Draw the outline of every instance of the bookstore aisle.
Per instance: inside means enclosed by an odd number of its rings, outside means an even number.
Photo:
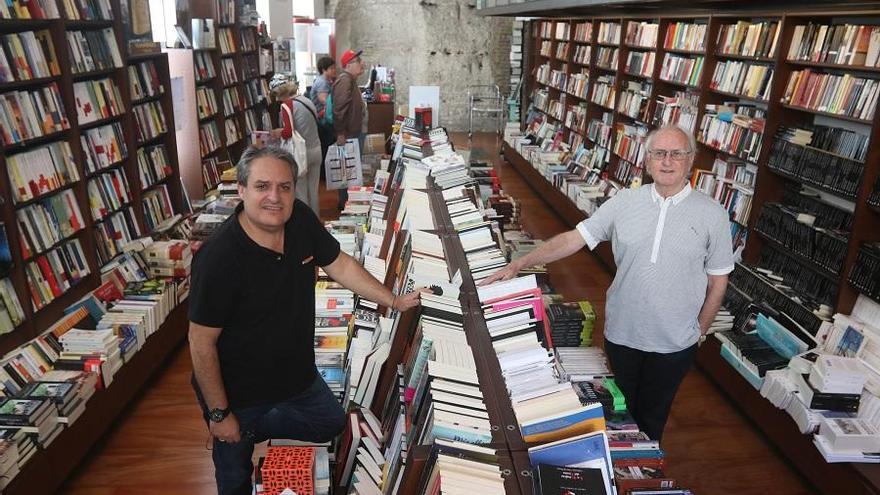
[[[170,358],[167,366],[120,418],[107,436],[91,453],[62,489],[62,493],[79,495],[184,493],[191,494],[216,494],[208,437],[189,383],[191,368],[188,346],[184,345]],[[743,493],[806,494],[815,492],[778,455],[748,421],[741,416],[701,371],[695,369],[686,378],[672,411],[664,439],[668,474],[698,494]],[[562,231],[565,226],[516,172],[498,163],[499,142],[492,135],[478,135],[473,142],[470,159],[494,161],[505,192],[521,201],[523,228],[539,238],[546,238]],[[588,299],[597,309],[596,341],[601,341],[604,295],[611,279],[601,264],[589,253],[581,252],[565,261],[548,267],[552,283],[567,300]],[[322,216],[327,219],[333,211],[335,193],[322,192]],[[452,135],[460,148],[467,146],[466,136]]]

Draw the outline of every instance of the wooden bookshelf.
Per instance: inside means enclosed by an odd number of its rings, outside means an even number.
[[[133,103],[129,90],[128,65],[148,61],[154,64],[164,91],[149,100],[160,104],[168,129],[174,126],[167,58],[164,54],[128,57],[124,40],[119,2],[111,1],[114,21],[71,21],[60,19],[30,21],[0,20],[0,31],[6,34],[46,29],[49,33],[60,71],[57,75],[4,84],[0,89],[3,94],[15,90],[37,90],[56,83],[69,124],[68,129],[6,146],[1,146],[0,166],[5,170],[0,176],[0,185],[4,198],[11,198],[12,185],[7,173],[10,156],[56,142],[68,142],[79,179],[32,200],[15,203],[11,201],[0,202],[0,221],[4,222],[14,264],[9,274],[25,313],[25,319],[15,330],[0,337],[0,353],[4,354],[38,335],[60,318],[65,307],[82,297],[98,285],[101,265],[96,250],[96,221],[90,213],[87,183],[99,174],[117,170],[123,171],[128,182],[131,208],[142,234],[147,235],[136,154],[137,149]],[[20,234],[15,211],[66,191],[73,191],[84,224],[81,229],[65,239],[80,241],[90,274],[39,310],[34,311],[25,273],[26,262],[35,256],[25,257],[20,248]],[[119,67],[74,74],[66,34],[70,30],[92,30],[113,27],[122,62]],[[77,115],[73,83],[109,78],[118,88],[123,108],[120,114],[80,124]],[[121,126],[127,152],[124,158],[96,172],[89,172],[85,166],[85,155],[80,138],[88,130],[115,122]],[[169,150],[168,157],[172,177],[167,181],[170,199],[175,212],[180,211],[182,200],[174,133],[167,132],[156,138]]]
[[[256,26],[245,25],[241,20],[242,2],[235,2],[236,12],[226,13],[232,16],[234,22],[220,22],[220,4],[216,0],[209,2],[199,2],[190,15],[196,18],[214,19],[215,48],[205,48],[192,51],[195,58],[200,53],[208,53],[216,75],[208,80],[198,81],[197,87],[210,87],[214,92],[219,111],[213,116],[200,119],[199,126],[212,122],[216,125],[220,140],[219,145],[216,149],[201,153],[203,161],[210,158],[215,158],[221,161],[228,160],[233,166],[250,143],[249,130],[268,130],[279,125],[276,116],[268,99],[268,81],[274,73],[262,74],[260,63],[260,50],[269,50],[269,57],[272,58],[272,43],[263,43],[260,37]],[[227,89],[237,93],[240,104],[230,113],[225,112],[224,93]],[[230,32],[234,43],[234,51],[222,53],[220,41],[221,32]],[[226,84],[222,75],[225,63],[231,63],[237,80]],[[227,136],[226,127],[228,122],[234,123],[238,130],[237,137]],[[248,85],[252,85],[257,90],[250,93],[258,96],[248,101]],[[248,112],[252,115],[255,125],[252,129],[248,129]],[[204,191],[212,190],[217,185],[208,183],[203,181]],[[271,126],[264,125],[263,118],[267,112]],[[256,73],[245,73],[246,66],[254,67]],[[245,47],[245,38],[254,42]]]
[[[764,203],[780,200],[784,184],[789,181],[799,182],[818,190],[828,190],[820,185],[814,186],[781,171],[769,170],[766,165],[776,129],[783,125],[811,124],[819,115],[827,126],[837,121],[854,124],[857,131],[867,134],[875,141],[877,114],[869,120],[790,105],[781,101],[790,73],[805,66],[868,77],[880,68],[787,60],[793,28],[796,24],[854,22],[844,11],[819,17],[813,13],[767,12],[757,16],[732,12],[711,15],[647,18],[634,15],[627,17],[596,17],[588,19],[544,19],[532,21],[532,68],[549,63],[551,70],[565,70],[568,76],[581,71],[577,64],[566,64],[538,55],[540,43],[548,41],[554,44],[565,41],[573,45],[585,45],[584,41],[576,41],[574,26],[587,22],[592,23],[592,57],[589,66],[591,96],[597,77],[603,74],[614,75],[617,97],[619,101],[625,81],[637,78],[654,81],[648,101],[648,116],[654,117],[656,97],[689,87],[698,91],[699,101],[696,128],[697,132],[707,104],[718,104],[731,101],[755,104],[766,108],[765,126],[758,160],[759,170],[756,189],[752,202],[752,215],[757,215]],[[771,66],[774,70],[769,99],[765,101],[710,88],[715,65],[728,60],[739,60]],[[778,23],[779,39],[772,56],[748,55],[722,50],[719,44],[719,30],[738,21]],[[853,198],[857,204],[855,227],[850,241],[844,273],[852,267],[861,241],[878,240],[877,220],[866,203],[877,175],[876,167],[866,166],[859,194]],[[659,27],[654,68],[651,76],[628,73],[625,69],[629,51],[651,51],[651,48],[625,42],[627,25],[631,21],[657,22]],[[698,85],[665,80],[659,77],[665,54],[705,57]],[[705,24],[706,33],[702,51],[667,46],[664,42],[665,33],[670,26],[680,22]],[[622,113],[619,109],[568,95],[563,89],[531,79],[529,87],[547,89],[551,102],[565,95],[576,103],[586,101],[588,122],[607,112],[613,113],[612,127],[619,123],[646,122]],[[695,167],[711,169],[715,156],[731,154],[706,144],[698,144]],[[617,23],[622,26],[619,44],[598,40],[599,25],[603,23]],[[601,67],[595,61],[600,47],[619,49],[617,68]],[[572,26],[567,40],[541,37],[541,27],[544,22],[551,24],[551,33],[560,24]],[[752,234],[746,248],[746,262],[756,262],[764,242]],[[845,311],[851,308],[857,294],[843,285],[835,308]],[[585,134],[561,123],[565,121],[548,115],[548,120],[558,122],[563,141],[570,142],[573,134],[580,134],[589,148],[590,143]],[[521,172],[535,171],[520,159],[511,147],[505,147],[505,157]],[[554,197],[540,185],[547,181],[535,173],[530,182],[545,198]],[[872,145],[866,163],[880,157],[880,146]],[[880,23],[879,11],[858,23]],[[606,169],[615,170],[620,158],[613,153]]]
[[[19,143],[0,147],[0,187],[3,199],[0,203],[0,221],[4,222],[14,265],[8,274],[25,314],[24,321],[11,332],[0,336],[0,354],[5,355],[43,332],[61,317],[65,308],[98,287],[103,263],[97,251],[100,222],[109,220],[109,215],[129,209],[140,234],[131,231],[132,237],[149,236],[143,199],[145,186],[140,180],[137,150],[144,146],[163,145],[167,152],[167,174],[163,181],[174,213],[181,212],[183,200],[176,149],[170,78],[167,55],[161,53],[130,56],[127,52],[119,0],[110,0],[113,20],[67,20],[63,18],[40,20],[0,20],[0,32],[7,34],[41,30],[49,32],[59,71],[56,75],[0,84],[0,94],[18,90],[37,90],[56,83],[70,128]],[[164,325],[117,374],[110,388],[96,393],[88,403],[87,411],[70,428],[65,428],[47,449],[37,451],[3,493],[53,493],[103,434],[170,353],[181,341],[185,332],[186,304],[175,309]],[[79,179],[28,201],[13,202],[10,160],[18,153],[27,152],[52,143],[67,143]],[[47,249],[26,255],[21,248],[22,237],[15,213],[44,199],[71,192],[82,217],[81,228]],[[72,240],[79,242],[90,273],[38,310],[33,306],[25,268],[30,261]],[[67,33],[71,31],[92,31],[112,28],[120,57],[119,66],[74,74],[73,56],[68,48]],[[80,123],[73,84],[108,78],[118,88],[120,108],[115,115]],[[93,171],[87,167],[87,150],[82,140],[86,133],[103,125],[118,125],[120,143],[126,148],[124,156]],[[88,183],[108,173],[121,175],[128,184],[127,201],[113,207],[100,218],[94,218],[90,206]],[[137,105],[149,105],[162,113],[166,130],[139,144],[136,135],[137,123],[134,110]],[[153,95],[136,99],[131,95],[129,65],[151,64],[161,91]]]
[[[598,76],[612,73],[596,64],[596,53],[600,47],[618,47],[618,71],[614,73],[618,100],[628,80],[653,80],[646,123],[652,129],[658,95],[669,96],[686,88],[693,89],[698,100],[694,135],[698,135],[707,106],[729,102],[752,104],[764,109],[765,117],[761,143],[756,153],[757,175],[749,219],[737,219],[749,232],[742,260],[753,267],[766,249],[787,251],[775,239],[756,230],[755,223],[765,204],[782,201],[787,188],[798,185],[855,203],[853,219],[842,269],[833,273],[806,256],[789,253],[791,261],[800,271],[816,273],[835,287],[834,312],[850,313],[860,291],[847,280],[863,243],[880,241],[880,209],[867,203],[880,173],[875,165],[880,159],[880,116],[877,111],[868,119],[852,114],[834,114],[821,107],[809,108],[783,100],[791,73],[807,69],[822,73],[876,79],[880,68],[812,61],[790,60],[789,54],[796,26],[810,24],[853,24],[880,25],[880,10],[836,11],[777,10],[767,9],[750,11],[731,10],[701,14],[677,14],[671,9],[666,16],[652,18],[633,10],[632,14],[583,18],[554,18],[532,20],[527,52],[536,53],[544,39],[541,34],[543,23],[592,24],[592,56],[588,67],[591,87],[586,100],[588,122],[609,111],[604,105],[593,102],[592,94]],[[829,185],[811,184],[809,180],[768,166],[779,127],[802,127],[813,124],[849,129],[868,137],[869,146],[859,186],[855,194],[843,193]],[[847,489],[853,481],[834,482],[857,473],[856,479],[872,488],[863,492],[876,493],[880,469],[872,465],[827,465],[806,437],[794,431],[778,436],[772,431],[778,423],[793,431],[794,423],[784,412],[776,410],[751,389],[758,400],[750,400],[741,408],[792,461],[800,471],[825,493],[863,493],[860,488]],[[773,70],[768,98],[747,97],[713,87],[713,76],[718,64],[730,61],[767,66]],[[570,227],[587,216],[564,193],[558,190],[506,142],[501,148],[505,159]],[[650,50],[624,40],[628,21],[650,21],[659,23],[654,70],[650,77],[625,70],[629,52]],[[740,21],[750,24],[777,25],[778,37],[773,53],[752,53],[748,48],[726,45],[720,35]],[[666,55],[703,58],[702,72],[696,84],[666,81],[660,75]],[[677,22],[704,24],[706,32],[702,50],[664,44],[667,31]],[[723,375],[731,373],[745,385],[744,380],[719,356],[717,345],[700,351],[700,365],[725,390],[733,379]],[[736,156],[701,142],[696,149],[695,167],[711,171],[715,158]],[[621,23],[623,36],[618,44],[598,39],[597,32],[601,23]],[[586,148],[597,146],[586,134],[560,124],[557,128],[563,142],[572,143],[573,137],[582,139]],[[536,55],[527,60],[532,66],[523,70],[532,74],[544,63],[563,71],[562,66]],[[531,77],[526,86],[529,90],[546,88],[551,100],[560,98],[558,92]],[[611,125],[640,121],[615,108]],[[613,153],[605,169],[611,176],[622,160]],[[781,420],[766,421],[765,408],[781,415]],[[568,77],[581,71],[582,66],[571,64],[566,68]],[[738,402],[742,400],[737,387],[729,393]],[[584,46],[585,41],[575,41],[573,28],[569,43]],[[764,404],[756,410],[752,402]]]

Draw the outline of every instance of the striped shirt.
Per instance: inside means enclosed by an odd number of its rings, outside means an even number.
[[[617,269],[616,275],[607,293],[605,337],[613,343],[649,352],[670,353],[685,349],[697,342],[700,332],[698,316],[705,299],[709,275],[726,275],[734,269],[728,214],[714,199],[694,190],[687,184],[683,190],[671,197],[665,199],[656,192],[653,185],[622,190],[606,202],[590,217],[577,225],[577,229],[591,250],[600,242],[610,240]]]

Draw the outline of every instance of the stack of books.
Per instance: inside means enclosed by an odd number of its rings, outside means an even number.
[[[29,384],[21,391],[18,397],[24,399],[38,400],[40,401],[48,399],[57,407],[58,413],[58,422],[68,425],[72,424],[85,411],[85,404],[78,392],[80,387],[77,383],[64,381],[60,382],[37,381]]]
[[[112,383],[113,377],[123,364],[123,360],[120,350],[119,341],[112,329],[96,330],[71,329],[64,333],[59,339],[64,349],[55,365],[56,369],[99,371],[105,388]]]
[[[569,347],[588,346],[592,344],[592,332],[595,321],[595,313],[591,305],[587,300],[578,302],[556,303],[548,306],[547,310],[552,340],[554,345],[558,347]]]
[[[560,377],[565,380],[576,382],[612,376],[607,359],[601,348],[595,347],[575,347],[571,348],[557,347],[555,351],[557,369]]]
[[[47,448],[63,429],[64,425],[58,421],[58,411],[51,399],[30,399],[4,398],[0,404],[0,427],[12,430],[19,430],[30,436],[33,441],[43,449]]]
[[[3,475],[0,479],[0,489],[5,488],[19,472],[20,470],[37,451],[37,445],[32,434],[25,433],[21,428],[8,427],[4,427],[0,429],[0,449],[2,449],[2,454],[0,454],[0,471]]]
[[[146,247],[143,251],[149,270],[149,277],[188,278],[191,272],[192,254],[189,243],[182,240],[172,240],[168,241],[157,241]]]

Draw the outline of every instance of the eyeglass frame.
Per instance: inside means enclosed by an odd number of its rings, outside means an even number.
[[[688,157],[693,155],[695,152],[688,150],[677,150],[654,149],[650,150],[647,150],[646,155],[653,160],[662,161],[668,156],[672,160],[676,162],[684,162]],[[656,153],[662,153],[662,156],[657,156]],[[677,154],[679,158],[675,158]]]

